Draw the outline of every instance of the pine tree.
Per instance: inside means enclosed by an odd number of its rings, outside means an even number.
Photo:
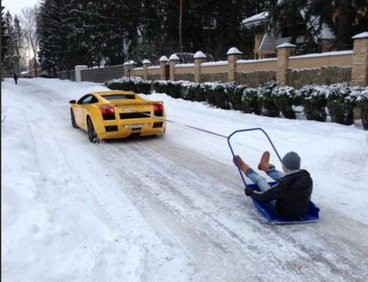
[[[1,72],[0,77],[1,75],[1,80],[2,82],[4,59],[8,51],[8,36],[6,28],[5,23],[3,12],[4,8],[5,9],[2,5],[1,8],[1,52]]]
[[[5,23],[5,27],[7,31],[8,38],[7,45],[7,51],[3,61],[5,70],[9,73],[15,73],[15,66],[14,66],[16,62],[16,53],[15,38],[14,33],[13,18],[8,10],[7,12],[4,19]]]

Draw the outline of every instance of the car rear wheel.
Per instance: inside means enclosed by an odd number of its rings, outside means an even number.
[[[92,122],[90,118],[88,116],[87,121],[88,137],[90,142],[93,143],[98,143],[100,141],[95,130]]]
[[[72,109],[70,109],[71,119],[71,121],[73,128],[78,128],[77,123],[76,125],[75,117],[74,113]]]

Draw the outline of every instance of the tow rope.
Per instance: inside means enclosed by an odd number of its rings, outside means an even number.
[[[227,138],[229,137],[215,132],[197,127],[181,123],[164,118],[149,114],[137,111],[137,110],[125,106],[123,107],[133,112],[139,113],[143,115],[158,119],[164,121],[175,124],[192,129],[210,134],[223,138]]]

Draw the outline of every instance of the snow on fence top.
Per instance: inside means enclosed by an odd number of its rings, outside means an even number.
[[[148,67],[148,69],[158,69],[161,67],[159,66],[152,66]]]
[[[142,64],[151,64],[151,62],[147,59],[146,59],[142,61]]]
[[[178,56],[176,54],[172,54],[169,58],[169,61],[179,61],[180,60]]]
[[[210,62],[202,63],[201,66],[219,66],[228,65],[228,61],[218,61],[216,62]]]
[[[237,60],[238,65],[239,64],[254,63],[259,63],[273,61],[277,61],[277,58],[267,58],[265,59],[260,59],[244,60]]]
[[[180,67],[184,68],[185,67],[194,67],[194,63],[188,63],[186,64],[178,64],[175,66],[176,68]]]
[[[165,56],[161,56],[163,57],[160,57],[159,62],[167,62],[168,60],[169,59]]]
[[[195,59],[205,59],[206,57],[206,55],[201,51],[199,51],[195,53],[194,58]]]
[[[361,39],[368,38],[368,32],[364,32],[359,34],[358,34],[352,37],[352,39]]]
[[[293,44],[289,43],[286,42],[286,43],[281,44],[277,46],[276,45],[276,49],[283,48],[296,48],[297,46]]]
[[[310,54],[298,56],[290,56],[290,59],[309,58],[318,57],[335,56],[348,55],[352,55],[353,53],[353,51],[352,50],[349,50],[345,51],[335,51],[333,52],[317,53]]]
[[[229,49],[227,53],[227,55],[239,55],[243,54],[240,50],[235,47],[233,47]]]

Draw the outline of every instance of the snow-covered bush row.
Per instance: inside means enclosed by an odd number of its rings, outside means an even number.
[[[181,98],[186,100],[202,102],[205,101],[209,104],[224,109],[232,109],[264,116],[277,117],[281,114],[286,118],[295,119],[296,116],[292,106],[302,106],[304,114],[308,120],[325,121],[329,112],[332,122],[349,125],[354,123],[353,109],[358,106],[361,110],[361,114],[364,128],[368,130],[368,87],[354,87],[344,83],[340,83],[327,86],[325,85],[306,85],[300,89],[295,89],[289,86],[280,86],[274,81],[268,82],[265,86],[256,88],[250,88],[244,85],[238,85],[234,82],[225,83],[217,82],[194,83],[187,81],[169,81],[163,80],[147,81],[137,77],[124,78],[112,80],[105,83],[110,89],[130,90],[135,92],[148,94],[152,90],[161,93],[165,93],[174,98]]]
[[[105,82],[105,85],[109,88],[113,90],[121,90],[132,91],[136,93],[140,93],[149,94],[151,90],[151,87],[152,81],[148,80],[143,80],[142,78],[133,76],[131,77],[123,77],[119,79],[115,79]]]

